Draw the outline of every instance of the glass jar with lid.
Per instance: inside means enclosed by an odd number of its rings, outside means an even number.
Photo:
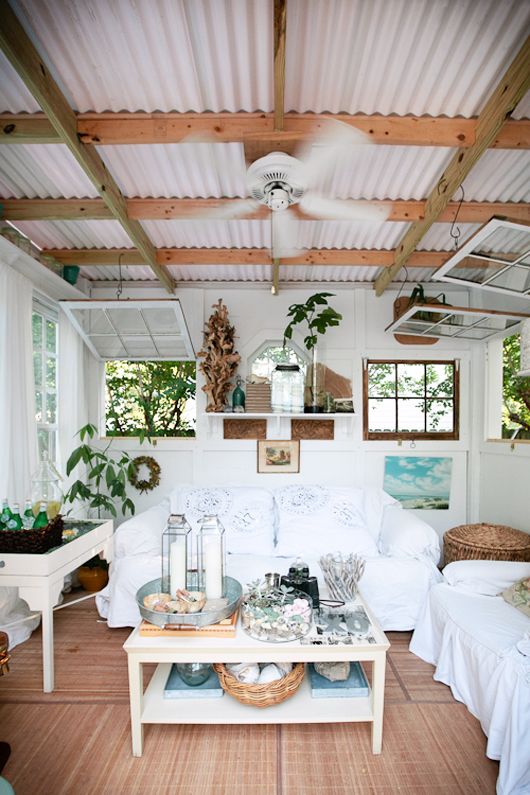
[[[312,624],[313,605],[311,597],[306,593],[293,589],[270,587],[258,587],[248,594],[241,606],[241,618],[243,629],[253,638],[268,642],[286,642],[296,640],[304,636],[310,631]]]
[[[31,479],[31,495],[32,509],[35,516],[39,513],[41,502],[46,503],[46,509],[47,515],[50,520],[54,518],[60,511],[63,499],[60,484],[61,477],[53,464],[49,461],[47,451],[43,451],[42,460]]]
[[[293,364],[282,363],[277,365],[272,374],[271,403],[273,412],[292,413],[302,413],[304,410],[304,379],[301,371],[299,365]]]

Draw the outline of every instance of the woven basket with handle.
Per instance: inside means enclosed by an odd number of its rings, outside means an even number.
[[[291,672],[281,679],[271,682],[260,684],[248,684],[240,682],[227,670],[224,664],[216,663],[212,666],[218,675],[221,686],[225,692],[237,699],[240,703],[256,707],[266,707],[278,704],[293,696],[300,686],[304,677],[305,668],[304,663],[295,663]]]

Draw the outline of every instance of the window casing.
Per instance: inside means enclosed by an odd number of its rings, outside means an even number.
[[[367,440],[404,439],[457,440],[459,436],[459,362],[455,360],[393,360],[365,360],[363,370],[363,438]]]
[[[33,348],[33,361],[35,392],[35,402],[39,457],[42,458],[43,453],[47,452],[51,461],[56,460],[58,448],[58,317],[54,310],[39,301],[35,300],[33,305],[32,322]]]
[[[265,343],[249,357],[248,364],[248,374],[270,379],[277,364],[282,363],[295,364],[299,365],[301,372],[305,375],[308,362],[302,351],[293,343],[288,344],[284,347],[281,340],[270,340]]]

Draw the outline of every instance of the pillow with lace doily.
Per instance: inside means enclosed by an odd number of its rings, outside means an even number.
[[[272,494],[266,489],[248,486],[179,486],[171,493],[170,500],[172,513],[183,513],[194,531],[198,531],[203,515],[217,515],[225,529],[226,549],[229,554],[244,554],[271,555],[274,541],[274,506]]]
[[[278,489],[275,493],[275,500],[277,508],[277,543],[274,554],[281,557],[316,556],[329,552],[340,551],[346,553],[352,552],[368,556],[376,556],[378,552],[376,540],[379,533],[377,512],[373,500],[374,494],[368,490],[344,487],[326,487],[318,485],[291,485]]]

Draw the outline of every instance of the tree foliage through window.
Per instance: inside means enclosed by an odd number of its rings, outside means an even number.
[[[111,436],[169,437],[178,436],[194,436],[196,379],[196,362],[147,361],[135,362],[136,361],[106,361],[106,435]]]
[[[521,377],[517,376],[520,366],[520,335],[516,334],[505,338],[503,342],[503,395],[502,434],[503,438],[515,438],[530,439],[530,377]]]

